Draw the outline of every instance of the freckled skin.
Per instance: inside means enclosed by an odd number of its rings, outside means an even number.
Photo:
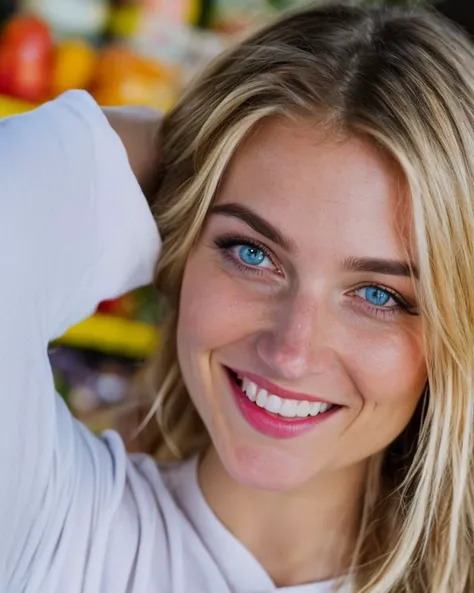
[[[294,254],[284,250],[233,217],[216,214],[210,215],[200,241],[188,259],[182,287],[178,333],[179,361],[188,390],[209,432],[223,469],[237,483],[265,490],[290,491],[334,473],[364,472],[368,458],[387,447],[409,422],[427,379],[423,346],[421,318],[402,311],[384,316],[374,313],[374,304],[367,301],[361,286],[383,286],[401,295],[407,302],[414,304],[414,280],[408,277],[342,270],[341,261],[350,256],[405,260],[409,223],[397,218],[410,212],[401,173],[396,165],[364,139],[353,137],[337,142],[313,127],[272,120],[265,123],[245,142],[234,159],[217,196],[218,204],[235,203],[247,206],[289,238],[294,245]],[[262,435],[246,423],[233,400],[223,365],[253,372],[286,389],[309,394],[344,406],[336,415],[295,439],[278,440]],[[222,234],[244,236],[262,243],[272,255],[259,274],[237,268],[214,243]],[[395,305],[391,298],[385,310]]]

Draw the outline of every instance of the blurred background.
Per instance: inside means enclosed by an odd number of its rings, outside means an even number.
[[[188,80],[231,42],[234,36],[261,23],[280,11],[309,3],[308,0],[0,0],[0,118],[26,111],[70,89],[79,88],[88,90],[102,106],[123,105],[143,105],[165,110],[170,109]],[[149,405],[146,401],[138,408],[130,395],[133,378],[146,358],[155,351],[159,342],[159,326],[162,315],[162,305],[151,288],[143,288],[116,300],[101,303],[93,316],[67,332],[50,350],[57,388],[75,415],[97,432],[114,426],[122,433],[131,451],[143,448],[143,440],[129,439],[145,415]],[[474,35],[474,0],[432,0],[435,7]],[[353,0],[352,4],[383,4],[383,0],[371,2]],[[392,4],[410,4],[409,0],[392,0]]]

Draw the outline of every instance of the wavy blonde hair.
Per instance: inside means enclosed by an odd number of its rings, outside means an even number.
[[[161,184],[153,206],[164,246],[156,272],[156,289],[166,297],[168,309],[159,355],[146,371],[142,389],[155,398],[153,409],[159,423],[154,447],[160,457],[185,458],[206,448],[210,440],[184,385],[177,358],[176,333],[181,282],[187,257],[198,239],[219,183],[236,149],[257,122],[273,116],[318,120],[335,131],[368,137],[400,163],[410,188],[415,245],[420,275],[419,301],[424,323],[429,388],[406,430],[386,451],[381,462],[373,462],[367,485],[359,541],[354,553],[353,572],[358,593],[472,593],[474,589],[474,507],[473,458],[474,399],[474,52],[467,38],[432,12],[340,7],[312,8],[289,14],[238,43],[205,70],[166,117],[159,136],[162,148]]]

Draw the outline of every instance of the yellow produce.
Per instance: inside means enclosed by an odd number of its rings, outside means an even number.
[[[98,103],[105,106],[116,105],[138,105],[154,107],[166,110],[172,106],[176,98],[177,74],[162,64],[134,53],[123,47],[109,47],[101,54],[98,60],[92,87],[92,93]]]
[[[36,107],[36,105],[24,102],[13,98],[0,95],[0,118],[18,114],[21,113],[26,112]]]
[[[52,82],[52,95],[56,96],[70,89],[79,88],[88,88],[93,75],[96,62],[96,57],[94,49],[87,43],[82,40],[67,40],[57,45],[54,58],[54,62]]]

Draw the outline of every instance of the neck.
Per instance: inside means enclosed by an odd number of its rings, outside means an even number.
[[[318,478],[292,492],[268,492],[250,488],[235,481],[225,470],[215,450],[211,447],[203,458],[199,468],[200,486],[209,505],[218,518],[255,557],[279,587],[322,581],[344,575],[350,566],[359,527],[363,494],[367,470],[366,464],[356,465]]]

